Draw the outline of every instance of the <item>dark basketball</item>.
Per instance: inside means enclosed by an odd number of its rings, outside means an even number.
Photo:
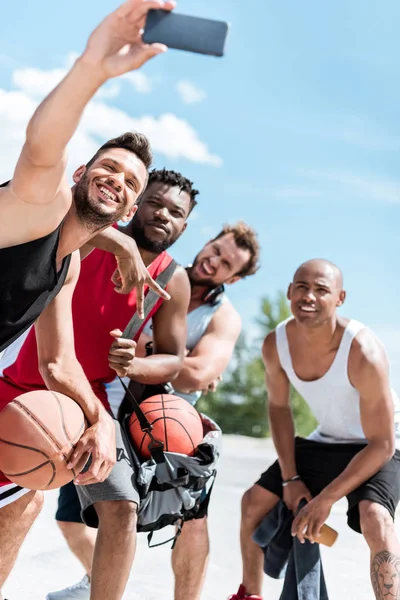
[[[149,421],[153,426],[152,434],[154,438],[164,443],[164,450],[191,456],[203,438],[203,427],[199,412],[184,399],[173,395],[160,394],[144,400],[140,406]],[[148,446],[151,440],[147,433],[143,433],[136,415],[134,413],[130,419],[129,428],[135,448],[143,459],[147,459],[151,456]]]
[[[76,444],[86,428],[84,413],[78,404],[64,394],[44,390],[25,393],[17,397],[0,412],[0,470],[13,482],[23,487],[34,490],[46,490],[60,487],[75,478],[83,467],[86,459],[73,470],[67,468],[67,464]]]

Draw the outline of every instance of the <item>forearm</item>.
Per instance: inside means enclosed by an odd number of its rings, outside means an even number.
[[[199,391],[207,388],[212,381],[222,373],[216,371],[215,366],[203,358],[199,357],[192,357],[188,356],[184,360],[183,366],[179,373],[173,381],[174,388],[178,391],[185,393],[189,393],[195,391]]]
[[[48,389],[62,393],[70,397],[78,403],[82,409],[89,423],[92,424],[98,421],[105,413],[105,409],[100,401],[94,394],[89,382],[86,377],[81,366],[78,361],[73,360],[67,363],[49,363],[39,368],[43,379]]]
[[[329,499],[333,503],[344,497],[362,484],[379,471],[386,462],[390,459],[393,454],[393,447],[391,439],[379,441],[371,442],[352,459],[344,471],[325,488],[321,494]]]
[[[289,407],[278,407],[269,405],[269,417],[272,436],[277,453],[279,462],[284,480],[289,479],[297,474],[295,455],[295,432],[291,408]]]
[[[131,250],[136,250],[139,255],[136,243],[131,237],[121,232],[114,227],[108,227],[108,228],[98,233],[90,239],[87,245],[93,248],[97,248],[111,253],[118,256],[127,253]]]
[[[45,99],[39,106],[28,124],[25,149],[31,162],[36,165],[45,167],[57,164],[62,160],[66,147],[77,127],[85,107],[100,86],[104,83],[104,78],[94,65],[86,64],[84,58],[81,57],[61,82]]]
[[[179,370],[182,364],[181,360],[177,355],[161,354],[156,354],[142,358],[135,357],[128,375],[133,380],[142,383],[152,385],[169,382],[174,377]]]

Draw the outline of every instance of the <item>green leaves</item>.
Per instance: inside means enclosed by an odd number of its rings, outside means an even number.
[[[270,434],[267,413],[268,400],[264,380],[264,369],[261,357],[261,345],[263,338],[283,320],[290,316],[290,309],[284,292],[279,292],[276,298],[264,297],[261,302],[261,314],[256,320],[260,333],[251,344],[243,333],[238,340],[230,366],[222,382],[216,392],[208,394],[200,399],[197,405],[198,409],[217,421],[224,433],[232,433],[257,437],[266,437]],[[297,434],[308,435],[316,425],[316,421],[306,403],[293,388],[290,395]]]

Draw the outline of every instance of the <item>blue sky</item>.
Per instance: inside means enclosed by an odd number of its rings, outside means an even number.
[[[73,167],[105,138],[121,133],[123,125],[144,127],[156,149],[154,165],[181,170],[200,190],[199,205],[188,230],[175,247],[174,256],[187,263],[209,237],[218,231],[222,223],[243,218],[258,230],[262,248],[262,267],[257,275],[232,287],[230,295],[243,317],[246,330],[254,330],[254,321],[262,296],[285,288],[295,268],[304,260],[317,256],[327,257],[343,268],[348,297],[343,313],[371,325],[387,344],[395,368],[394,377],[399,383],[400,352],[397,348],[400,330],[397,302],[400,289],[398,275],[400,179],[398,174],[400,146],[398,60],[398,28],[400,5],[394,0],[387,0],[383,11],[381,3],[338,0],[334,3],[253,1],[245,3],[238,0],[180,0],[178,10],[185,13],[227,20],[232,24],[225,57],[220,60],[172,50],[145,66],[137,78],[112,81],[95,101],[70,151]],[[16,11],[10,2],[2,6],[0,61],[0,176],[9,176],[23,138],[23,125],[49,84],[62,73],[74,53],[81,51],[92,28],[118,3],[110,0],[84,0],[49,4],[48,0],[20,1]]]

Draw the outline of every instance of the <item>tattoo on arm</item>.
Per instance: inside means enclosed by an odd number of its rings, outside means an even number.
[[[374,592],[377,600],[400,600],[400,557],[393,554],[385,550],[383,550],[375,555],[371,563],[371,579]]]

